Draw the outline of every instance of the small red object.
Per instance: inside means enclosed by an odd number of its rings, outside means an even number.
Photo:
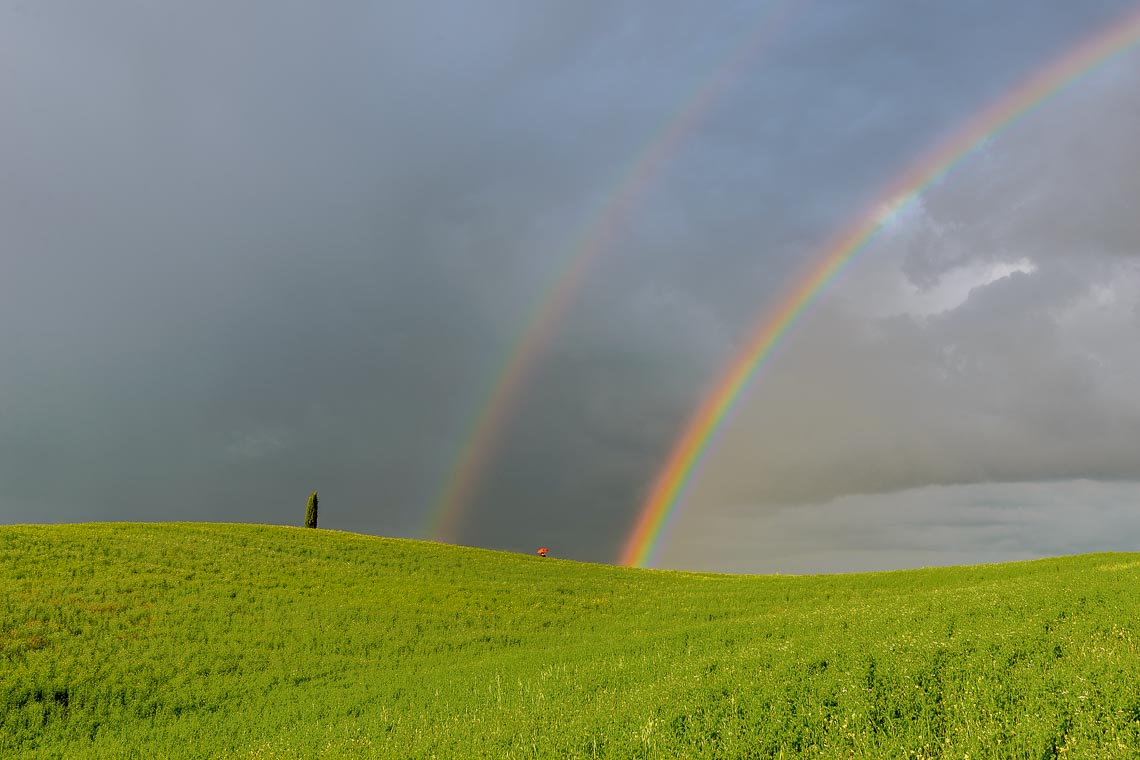
[[[538,549],[537,554],[542,557],[546,557],[548,554],[548,549],[545,547],[543,547]]]

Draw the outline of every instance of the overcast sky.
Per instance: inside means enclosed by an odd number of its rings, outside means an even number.
[[[1019,82],[1135,6],[1118,0],[674,2],[670,0],[419,2],[0,2],[0,231],[0,522],[203,520],[300,524],[309,491],[320,489],[322,527],[401,537],[426,537],[435,502],[473,416],[542,295],[648,149],[681,113],[692,123],[633,201],[526,378],[461,523],[462,543],[613,562],[683,422],[764,313],[821,249],[902,170]],[[987,561],[1140,547],[1140,52],[1132,50],[1097,69],[983,146],[900,214],[802,319],[751,386],[694,480],[656,565],[740,572],[825,572]],[[704,109],[688,109],[712,81],[723,83]]]

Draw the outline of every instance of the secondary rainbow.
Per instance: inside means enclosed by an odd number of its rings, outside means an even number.
[[[818,262],[759,320],[749,339],[692,415],[655,480],[618,560],[621,565],[643,567],[650,565],[666,534],[690,480],[735,404],[780,341],[825,288],[845,269],[895,214],[989,138],[997,135],[1031,110],[1091,70],[1140,43],[1140,9],[1136,9],[1056,59],[970,120],[951,138],[913,164],[882,193],[877,201],[812,259]]]
[[[768,42],[785,27],[804,0],[790,0],[765,17],[706,82],[690,97],[622,174],[615,188],[578,238],[567,260],[535,303],[521,333],[466,428],[466,434],[431,510],[427,534],[439,541],[454,540],[462,516],[470,501],[496,444],[512,403],[516,400],[543,347],[549,344],[552,336],[581,287],[591,266],[620,234],[622,224],[648,188],[687,137],[736,78],[766,47]]]

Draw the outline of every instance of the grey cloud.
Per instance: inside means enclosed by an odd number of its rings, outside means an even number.
[[[1140,171],[1140,155],[1128,135],[1140,118],[1134,102],[1118,97],[1124,66],[1105,71],[1067,105],[1062,94],[1051,116],[1013,128],[903,213],[856,264],[857,271],[798,328],[730,426],[690,498],[700,508],[765,509],[788,500],[811,502],[852,493],[879,493],[925,485],[1090,477],[1140,478],[1135,451],[1140,442],[1140,408],[1127,384],[1136,377],[1140,353],[1134,322],[1140,230],[1117,201]],[[975,262],[1009,262],[1020,258],[1033,262],[1034,270],[976,286],[959,306],[940,314],[876,316],[898,285],[930,290],[956,268]],[[1073,135],[1087,131],[1091,123],[1112,125],[1074,150]]]
[[[661,564],[688,569],[728,572],[803,573],[869,571],[929,566],[999,562],[1099,551],[1131,551],[1140,522],[1135,508],[1140,501],[1140,484],[1133,482],[1099,482],[1078,480],[930,487],[884,495],[842,497],[829,502],[778,508],[761,516],[722,515],[682,518],[675,531],[684,531],[689,540],[668,542]]]

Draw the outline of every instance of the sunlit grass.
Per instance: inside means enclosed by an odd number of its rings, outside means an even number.
[[[0,527],[0,757],[772,757],[1124,757],[1140,755],[1139,554],[1095,555],[1025,563],[843,576],[746,577],[639,571],[424,543],[292,528],[198,524],[101,525]]]

